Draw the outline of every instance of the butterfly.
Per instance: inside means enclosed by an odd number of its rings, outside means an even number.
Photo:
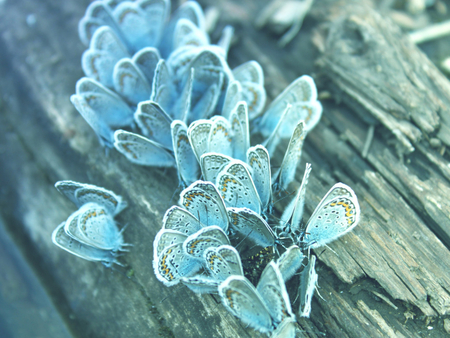
[[[263,333],[267,333],[272,331],[281,323],[289,318],[295,318],[292,312],[289,299],[283,279],[277,266],[273,261],[267,265],[262,274],[260,280],[255,288],[245,277],[239,276],[229,276],[219,287],[219,294],[221,297],[223,305],[232,313],[239,318],[246,324]]]
[[[63,222],[52,232],[52,242],[59,247],[64,250],[76,256],[84,259],[90,261],[100,261],[106,266],[110,267],[114,263],[119,265],[123,265],[117,261],[117,255],[110,250],[105,250],[94,247],[83,243],[79,241],[68,235],[65,231],[65,222]]]
[[[360,219],[360,208],[358,200],[353,190],[348,186],[342,183],[337,183],[330,189],[316,208],[308,221],[302,234],[298,237],[299,243],[302,247],[315,249],[324,245],[338,238],[352,230],[358,223]]]
[[[95,80],[87,78],[81,78],[76,85],[76,94],[72,95],[70,99],[74,106],[96,133],[99,139],[100,144],[111,147],[113,143],[113,134],[115,129],[133,125],[133,111],[121,97]]]
[[[114,134],[114,147],[130,161],[140,165],[162,167],[171,167],[176,165],[175,160],[171,152],[166,149],[160,144],[138,134],[122,130],[116,130]]]
[[[105,207],[110,214],[116,215],[122,211],[127,205],[126,201],[123,200],[122,197],[107,189],[97,186],[91,184],[87,184],[69,180],[59,181],[55,183],[55,187],[59,192],[65,196],[77,206],[80,207],[88,203],[93,203]]]
[[[119,229],[113,217],[121,212],[127,205],[122,199],[122,197],[107,189],[93,185],[81,183],[73,181],[59,181],[54,186],[77,206],[78,210],[71,214],[67,220],[59,225],[54,231],[52,235],[52,240],[54,244],[75,255],[90,261],[102,261],[105,265],[109,266],[113,263],[120,264],[117,260],[117,253],[120,251],[127,251],[125,247],[131,245],[124,242],[122,234],[125,228]]]
[[[320,119],[322,112],[322,107],[319,101],[317,101],[317,90],[314,81],[311,77],[305,75],[300,77],[293,82],[279,95],[274,99],[257,123],[257,130],[266,137],[269,137],[273,132],[278,124],[278,137],[283,138],[289,138],[298,122],[302,120],[305,122],[307,132],[313,129]],[[292,106],[288,113],[281,119],[284,112],[288,105]]]

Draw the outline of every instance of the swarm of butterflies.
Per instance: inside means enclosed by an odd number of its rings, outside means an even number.
[[[313,79],[305,75],[294,81],[264,110],[266,96],[262,67],[254,60],[230,70],[226,60],[234,29],[226,26],[217,44],[210,44],[201,7],[194,1],[187,1],[171,15],[170,0],[100,0],[91,3],[79,24],[80,39],[88,48],[82,56],[82,67],[86,76],[78,81],[71,101],[97,135],[101,144],[116,149],[130,161],[139,165],[177,168],[180,184],[184,189],[180,194],[179,206],[172,206],[165,214],[162,227],[154,241],[153,267],[157,278],[168,286],[182,283],[195,292],[219,294],[225,307],[249,326],[276,337],[295,337],[295,320],[285,283],[300,271],[300,286],[298,291],[300,316],[310,317],[311,300],[317,285],[316,257],[308,251],[323,246],[353,229],[359,221],[360,211],[357,197],[351,188],[341,182],[333,186],[320,203],[304,227],[302,221],[306,189],[312,165],[307,163],[300,189],[279,218],[273,210],[274,197],[286,192],[296,173],[306,135],[320,120],[322,109]],[[113,217],[127,206],[120,196],[104,188],[72,181],[56,182],[56,188],[80,208],[53,231],[53,243],[84,259],[103,262],[107,266],[120,263],[117,259],[127,246]],[[273,173],[270,157],[283,139],[290,139],[281,165]],[[265,142],[255,146],[250,146],[250,131],[263,135]]]

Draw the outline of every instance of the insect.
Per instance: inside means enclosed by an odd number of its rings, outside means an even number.
[[[318,205],[308,221],[304,231],[298,238],[301,246],[314,249],[322,246],[336,239],[352,230],[358,224],[360,217],[360,207],[355,193],[350,187],[342,183],[336,183],[329,191]]]
[[[199,221],[207,226],[212,225],[216,225],[226,232],[228,231],[228,216],[224,202],[217,189],[211,182],[197,181],[191,185],[180,193],[180,204],[194,215],[196,215]]]
[[[206,249],[213,247],[218,247],[222,245],[230,245],[229,240],[225,232],[218,226],[212,225],[203,228],[194,234],[189,236],[184,242],[183,245],[184,252],[188,255],[193,257],[198,260],[203,261],[204,259],[203,255]]]
[[[95,1],[89,5],[84,16],[79,23],[79,33],[81,41],[86,45],[88,44],[97,29],[102,26],[110,26],[126,45],[130,52],[133,53],[147,46],[153,46],[157,47],[160,43],[164,28],[164,25],[170,11],[170,1],[165,1],[151,2],[144,0],[139,0],[135,1],[124,1],[115,5],[102,1]]]
[[[244,277],[240,276],[232,276],[227,278],[219,287],[219,294],[225,307],[232,313],[243,321],[243,322],[261,332],[266,333],[273,331],[278,325],[288,318],[295,318],[292,312],[288,295],[280,271],[275,263],[271,262],[264,270],[256,288]]]
[[[228,245],[222,245],[218,247],[211,247],[204,251],[204,255],[205,267],[209,274],[215,279],[219,281],[223,281],[230,276],[234,275],[238,275],[243,276],[244,274],[242,265],[241,260],[239,254],[236,249],[232,246]]]
[[[67,235],[84,244],[100,249],[114,251],[112,252],[124,251],[124,243],[122,233],[118,228],[113,218],[113,215],[109,213],[106,208],[95,203],[87,203],[82,206],[67,219],[64,229]]]
[[[134,114],[134,118],[141,130],[144,136],[158,143],[167,149],[173,150],[171,134],[171,128],[172,118],[163,110],[159,104],[150,100],[145,101],[139,102],[136,112]]]
[[[119,229],[113,217],[123,210],[126,206],[126,202],[112,191],[93,185],[81,183],[73,181],[60,181],[55,184],[56,188],[76,205],[79,209],[70,215],[68,219],[57,227],[52,234],[52,240],[54,244],[79,257],[92,261],[102,261],[105,265],[109,266],[113,263],[120,264],[117,260],[118,251],[128,251],[125,247],[131,245],[124,242],[122,234],[125,228]]]
[[[261,248],[270,247],[275,245],[276,236],[271,228],[263,218],[257,213],[247,208],[233,208],[229,207],[227,210],[230,222],[230,236],[234,238],[235,242],[239,243],[239,251],[246,257],[251,256],[257,251],[261,251]]]
[[[265,137],[269,137],[277,127],[277,136],[283,139],[291,137],[294,129],[298,122],[302,120],[305,122],[307,132],[313,129],[320,119],[322,112],[322,107],[319,101],[317,101],[317,90],[314,81],[311,77],[305,75],[300,77],[293,82],[279,95],[271,103],[258,122],[258,131],[262,133]],[[291,105],[291,108],[283,118],[287,105]]]
[[[257,145],[257,146],[249,148],[247,152],[247,162],[250,167],[251,174],[254,184],[259,196],[263,213],[267,211],[271,208],[272,198],[272,189],[271,170],[269,154],[265,147],[261,145]]]
[[[207,292],[211,291],[211,286],[208,278],[204,278],[198,274],[202,268],[210,265],[207,264],[206,251],[229,244],[228,238],[225,232],[219,227],[215,225],[211,226],[206,226],[200,222],[197,218],[188,211],[177,206],[174,206],[167,211],[164,217],[163,224],[163,228],[158,232],[153,244],[153,265],[155,273],[158,279],[168,286],[177,284],[181,281],[187,285],[192,286],[193,290],[197,292]],[[209,263],[212,257],[208,257]],[[224,251],[223,255],[227,256]],[[217,254],[221,254],[218,250]]]
[[[259,63],[255,61],[249,61],[237,67],[232,71],[235,80],[239,81],[241,89],[240,94],[240,98],[246,102],[248,107],[248,116],[249,120],[253,120],[260,115],[265,105],[266,99],[266,92],[264,88],[264,74]]]
[[[309,317],[311,310],[311,303],[313,295],[317,285],[318,276],[315,270],[316,256],[313,255],[309,257],[308,263],[301,273],[300,282],[299,294],[300,300],[299,312],[301,317]]]
[[[72,95],[70,99],[73,104],[78,111],[95,132],[99,139],[100,144],[108,147],[112,147],[113,142],[113,133],[115,129],[130,126],[133,122],[133,111],[121,97],[111,90],[107,88],[100,83],[92,79],[84,77],[79,80],[76,85],[76,94]]]
[[[122,264],[117,261],[117,257],[115,253],[109,250],[104,250],[96,248],[78,241],[72,237],[68,235],[65,231],[65,222],[63,222],[52,232],[52,242],[59,247],[64,250],[74,255],[89,261],[99,261],[109,267],[114,263],[120,265]]]
[[[293,246],[288,247],[284,253],[276,260],[277,265],[279,269],[283,279],[286,283],[300,268],[302,264],[305,257],[302,252],[300,248],[296,245],[291,245]]]
[[[59,181],[55,183],[55,188],[64,195],[78,207],[80,207],[87,203],[95,203],[104,207],[113,215],[116,215],[122,211],[127,205],[126,201],[123,200],[122,197],[107,189],[93,185],[69,180]]]
[[[204,119],[197,120],[190,125],[188,129],[188,135],[191,145],[199,163],[202,164],[202,156],[208,153],[216,153],[228,157],[245,161],[247,160],[247,151],[250,145],[249,132],[249,126],[247,105],[244,101],[240,101],[232,111],[227,119],[222,116],[215,116],[208,120]]]
[[[168,167],[175,166],[175,160],[172,154],[160,144],[147,138],[137,134],[123,130],[116,130],[114,133],[114,147],[130,161],[140,165],[162,167]]]
[[[304,208],[306,189],[308,182],[309,177],[311,170],[311,164],[307,163],[301,185],[297,192],[296,196],[289,204],[285,209],[281,217],[280,221],[280,225],[282,229],[288,228],[288,233],[293,233],[299,231],[300,229]]]
[[[301,158],[302,151],[303,145],[306,135],[305,125],[303,121],[300,121],[295,128],[289,143],[279,170],[275,173],[272,180],[275,193],[276,192],[283,191],[287,190],[289,185],[295,177],[296,170]]]
[[[226,205],[230,207],[245,208],[250,209],[259,215],[261,212],[261,202],[252,178],[245,162],[237,160],[233,160],[224,167],[217,176],[216,181],[216,185]]]
[[[181,278],[195,275],[201,268],[202,264],[196,259],[186,254],[183,248],[183,242],[177,243],[164,248],[159,255],[153,258],[153,266],[156,277],[167,286],[171,286],[179,283]]]
[[[187,125],[182,121],[178,120],[174,120],[171,125],[172,143],[173,141],[174,154],[178,170],[179,181],[182,187],[187,187],[196,181],[200,175],[200,168],[192,148],[189,142],[189,139],[187,133]]]
[[[112,28],[108,26],[102,26],[96,30],[90,42],[89,48],[83,53],[81,62],[83,70],[86,76],[99,82],[109,88],[113,88],[113,73],[115,65],[119,60],[130,56],[126,46],[125,46]]]

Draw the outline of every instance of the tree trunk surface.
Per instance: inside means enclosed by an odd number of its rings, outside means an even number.
[[[218,1],[199,1],[203,7],[219,6],[220,18],[212,37],[214,42],[225,24],[234,25],[236,38],[228,57],[231,69],[248,60],[256,60],[263,66],[268,97],[272,99],[297,77],[307,73],[315,77],[324,108],[322,120],[306,139],[302,162],[291,191],[299,186],[306,161],[313,167],[307,191],[306,212],[308,217],[330,187],[337,182],[344,182],[355,190],[361,205],[361,221],[353,231],[317,252],[320,296],[315,294],[310,319],[299,318],[298,337],[443,337],[450,312],[450,164],[446,147],[450,146],[450,83],[424,54],[370,1],[316,1],[298,36],[284,49],[277,47],[277,37],[267,29],[255,30],[253,21],[268,1]],[[77,25],[90,1],[0,0],[0,187],[0,238],[20,252],[23,262],[50,302],[44,309],[53,315],[48,336],[71,337],[266,337],[247,327],[225,310],[217,296],[195,294],[182,286],[167,288],[155,278],[152,267],[153,239],[161,227],[164,212],[179,200],[176,170],[142,167],[132,164],[115,150],[105,153],[92,130],[68,100],[81,76],[80,57],[85,48],[79,40]],[[130,224],[124,235],[126,242],[135,245],[119,259],[126,266],[107,269],[103,265],[79,259],[52,245],[51,232],[74,211],[75,207],[54,188],[54,182],[67,179],[98,185],[122,195],[129,205],[117,218],[120,225]],[[4,275],[0,280],[1,302],[35,304],[29,280],[18,265],[4,258],[0,262]],[[362,156],[367,133],[372,126],[376,129],[367,156]],[[282,200],[274,206],[281,212],[287,201]],[[274,160],[281,162],[284,143]],[[292,307],[297,311],[298,301]]]

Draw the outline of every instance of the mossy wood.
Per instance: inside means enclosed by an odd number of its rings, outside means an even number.
[[[375,10],[353,6],[343,7],[336,1],[317,1],[299,36],[285,49],[278,49],[275,37],[266,29],[256,31],[251,23],[267,1],[220,1],[221,16],[213,40],[225,23],[236,27],[237,42],[232,47],[228,58],[231,68],[252,59],[261,63],[265,72],[268,95],[272,99],[299,75],[312,74],[319,80],[318,92],[329,91],[335,99],[343,98],[344,105],[325,99],[323,121],[307,136],[302,162],[291,190],[297,189],[306,161],[313,164],[307,193],[306,212],[309,216],[322,197],[334,183],[342,181],[354,189],[360,201],[362,218],[355,230],[330,245],[329,249],[318,250],[319,295],[314,297],[311,319],[299,319],[299,337],[422,337],[430,324],[439,334],[443,319],[450,313],[450,194],[448,157],[444,148],[449,145],[450,105],[450,84],[429,60],[401,34],[397,28]],[[177,175],[175,170],[134,166],[115,150],[107,152],[100,147],[94,133],[68,100],[81,76],[80,57],[84,49],[77,35],[77,25],[89,1],[55,1],[9,0],[0,3],[0,76],[1,215],[16,244],[25,255],[75,337],[264,337],[244,325],[225,310],[216,296],[198,296],[182,286],[167,288],[155,278],[152,267],[152,244],[166,209],[177,202]],[[100,264],[84,261],[61,250],[51,243],[51,232],[76,208],[52,187],[56,181],[67,179],[99,185],[122,195],[129,205],[117,218],[121,225],[130,224],[123,237],[135,246],[119,260],[126,266],[107,269]],[[375,136],[365,160],[361,155],[369,124],[375,125]],[[439,139],[441,149],[432,148],[430,139]],[[285,199],[275,205],[280,210],[288,203]],[[433,325],[420,316],[433,317]],[[200,1],[205,7],[218,2]],[[295,281],[288,285],[292,292],[297,285]],[[282,146],[275,162],[282,160]]]

